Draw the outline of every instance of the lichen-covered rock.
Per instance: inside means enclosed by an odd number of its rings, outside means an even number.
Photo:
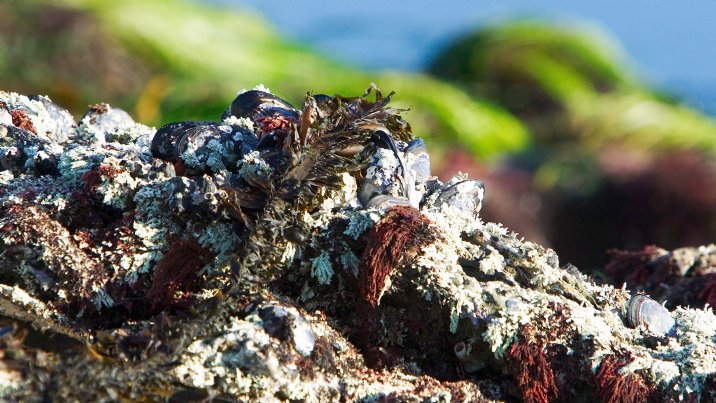
[[[0,159],[0,347],[4,352],[0,374],[0,394],[7,400],[134,400],[475,401],[519,398],[535,402],[562,400],[715,399],[716,319],[710,309],[677,308],[670,313],[645,296],[632,298],[628,291],[595,283],[570,265],[561,266],[555,252],[523,240],[499,224],[483,222],[477,218],[485,192],[481,182],[459,175],[444,185],[430,174],[429,155],[397,111],[388,106],[390,99],[373,86],[360,98],[308,94],[300,110],[261,88],[240,94],[218,122],[178,122],[154,131],[133,122],[127,114],[106,105],[95,106],[76,126],[46,97],[37,102],[16,94],[0,93],[4,112],[23,111],[0,121],[2,152]],[[57,162],[55,171],[37,168],[40,147]]]

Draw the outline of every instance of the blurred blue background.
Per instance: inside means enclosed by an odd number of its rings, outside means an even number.
[[[212,0],[216,3],[242,9],[251,8],[272,22],[275,28],[293,40],[310,45],[323,53],[361,67],[372,69],[422,70],[438,51],[460,36],[484,25],[510,21],[516,18],[531,17],[559,23],[579,23],[592,24],[594,29],[602,29],[619,43],[646,83],[680,95],[690,106],[716,115],[716,0],[502,0],[498,1],[442,0],[396,0],[390,1],[370,0],[338,1],[316,0]]]

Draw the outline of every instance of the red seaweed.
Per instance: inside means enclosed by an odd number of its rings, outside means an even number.
[[[176,293],[181,292],[185,293],[193,290],[198,282],[198,271],[212,260],[214,256],[208,249],[203,247],[194,239],[176,241],[162,257],[155,268],[151,287],[145,296],[153,306],[176,303]]]
[[[652,388],[648,385],[643,377],[637,373],[620,374],[620,369],[630,363],[633,359],[629,353],[620,358],[615,355],[608,355],[603,359],[595,376],[597,387],[596,397],[603,403],[634,403],[647,401],[651,394]]]
[[[529,336],[532,332],[531,328],[526,328],[519,340],[511,344],[507,352],[509,359],[508,369],[515,379],[525,402],[532,403],[548,403],[557,397],[559,389],[546,351],[544,342]]]
[[[424,245],[428,243],[431,238],[430,229],[430,221],[415,208],[408,206],[397,206],[390,209],[386,214],[371,230],[368,243],[361,258],[361,268],[359,280],[359,291],[361,296],[373,306],[377,306],[383,293],[386,282],[392,271],[404,262],[406,258],[416,255]]]
[[[35,134],[37,134],[36,130],[31,120],[28,115],[25,111],[19,109],[15,109],[10,112],[12,119],[13,125],[19,128],[27,130]]]

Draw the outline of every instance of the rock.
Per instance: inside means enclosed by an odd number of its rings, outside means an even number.
[[[560,267],[556,252],[523,240],[500,225],[478,219],[484,192],[481,182],[459,175],[444,185],[430,176],[428,155],[397,110],[386,107],[391,100],[373,86],[360,98],[309,96],[300,110],[262,91],[260,113],[227,114],[221,122],[169,124],[156,133],[119,112],[117,120],[98,110],[88,114],[64,144],[57,138],[14,126],[4,134],[0,178],[0,331],[2,399],[22,401],[51,397],[58,400],[303,400],[310,401],[403,400],[479,401],[521,398],[526,401],[613,399],[714,399],[716,376],[716,319],[710,309],[677,308],[669,311],[644,296],[633,297],[625,290],[595,283],[570,265]],[[55,152],[56,173],[25,167],[34,135]],[[667,326],[629,327],[624,318],[631,313],[668,319]],[[59,118],[43,126],[70,133],[74,124]]]

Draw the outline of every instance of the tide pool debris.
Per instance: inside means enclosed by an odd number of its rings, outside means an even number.
[[[78,124],[50,99],[0,92],[0,351],[0,397],[12,401],[55,399],[111,401],[121,400],[340,401],[500,401],[516,397],[533,403],[557,400],[716,400],[716,318],[710,308],[668,310],[646,296],[632,296],[624,289],[596,283],[568,264],[561,266],[556,252],[521,239],[499,224],[478,219],[485,191],[482,182],[459,175],[444,184],[430,174],[429,154],[398,110],[390,107],[391,98],[372,86],[361,97],[307,95],[300,110],[262,87],[239,94],[218,122],[175,122],[155,130],[134,122],[128,114],[102,103],[91,107]]]

